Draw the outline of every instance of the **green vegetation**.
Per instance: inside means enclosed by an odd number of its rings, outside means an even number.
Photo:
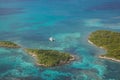
[[[40,65],[48,67],[60,65],[66,63],[71,60],[73,60],[73,58],[70,54],[66,53],[64,53],[54,50],[47,50],[33,49],[25,49],[26,52],[33,56],[37,59],[37,63]]]
[[[0,47],[4,47],[11,48],[19,48],[21,47],[16,44],[12,42],[8,41],[0,41]]]
[[[107,50],[107,54],[101,56],[112,57],[110,58],[120,59],[120,32],[116,32],[104,30],[97,30],[99,31],[92,32],[90,36],[89,35],[89,40],[94,44],[98,46],[98,47],[102,47],[106,49]]]
[[[39,65],[48,67],[55,66],[67,63],[75,59],[74,58],[74,57],[67,53],[63,53],[55,50],[46,50],[32,49],[27,48],[25,49],[23,48],[25,52],[29,53],[31,55],[36,58],[38,66]],[[0,41],[0,47],[11,48],[19,48],[22,46],[19,46],[13,42],[9,41]]]

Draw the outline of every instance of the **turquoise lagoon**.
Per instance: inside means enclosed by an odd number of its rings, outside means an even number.
[[[12,49],[0,48],[0,80],[120,80],[120,63],[107,60],[103,60],[98,58],[98,55],[106,53],[105,52],[105,51],[95,46],[88,43],[87,40],[88,37],[91,32],[96,30],[103,29],[107,30],[120,31],[120,1],[118,0],[63,0],[0,0],[0,40],[8,40],[13,41],[19,44],[23,47],[46,49],[50,49],[57,50],[70,53],[77,56],[77,57],[76,61],[61,66],[46,68],[38,66],[35,64],[35,60],[29,55],[25,53],[22,49]],[[52,36],[57,40],[54,42],[50,42],[49,43],[48,38]]]

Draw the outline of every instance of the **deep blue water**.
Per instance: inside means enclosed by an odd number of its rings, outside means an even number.
[[[50,68],[46,68],[38,66],[35,64],[35,60],[29,55],[20,49],[10,49],[0,48],[0,80],[120,80],[120,63],[107,60],[103,60],[98,58],[98,55],[105,53],[105,51],[100,49],[95,46],[88,43],[87,39],[89,35],[92,31],[104,29],[107,30],[120,31],[120,1],[118,0],[62,0],[0,0],[0,40],[8,40],[13,41],[23,46],[24,47],[34,48],[47,49],[60,50],[58,51],[69,52],[77,56],[77,60],[65,65]],[[54,42],[49,42],[48,39],[51,35],[52,36],[57,40]]]

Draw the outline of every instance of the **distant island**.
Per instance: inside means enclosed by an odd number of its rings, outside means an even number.
[[[69,62],[74,60],[75,59],[74,56],[70,55],[69,53],[65,53],[54,50],[49,50],[35,49],[30,49],[26,48],[25,50],[24,48],[25,52],[26,52],[34,57],[35,57],[36,61],[37,59],[37,64],[41,66],[49,67],[61,65],[66,63],[70,63]]]
[[[88,40],[89,43],[94,44],[99,47],[104,49],[108,52],[106,54],[98,56],[101,58],[107,59],[120,62],[120,32],[116,32],[104,30],[97,30],[99,31],[92,32],[89,37]]]
[[[0,47],[13,48],[20,48],[20,46],[14,43],[15,42],[7,41],[0,41]]]

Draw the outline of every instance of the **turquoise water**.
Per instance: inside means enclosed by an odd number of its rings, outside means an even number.
[[[98,55],[105,53],[105,51],[95,46],[88,43],[87,40],[88,37],[91,32],[96,30],[103,29],[116,31],[120,31],[120,1],[118,0],[99,0],[101,1],[95,0],[0,0],[0,40],[8,40],[13,41],[19,44],[24,47],[34,48],[47,49],[60,50],[58,51],[68,52],[72,54],[77,56],[77,60],[65,65],[54,67],[46,68],[38,66],[35,64],[35,60],[29,55],[25,53],[22,49],[10,49],[0,48],[0,80],[120,80],[120,63],[107,60],[103,60],[98,58]],[[49,43],[48,38],[52,36],[57,40],[54,42],[50,42]]]

